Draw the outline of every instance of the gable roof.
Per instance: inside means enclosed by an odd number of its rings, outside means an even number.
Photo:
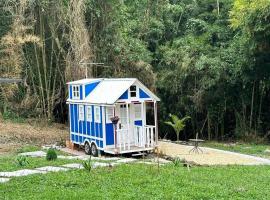
[[[115,78],[107,79],[109,78],[103,79],[98,79],[100,82],[88,96],[83,100],[81,102],[87,103],[98,104],[113,104],[119,99],[121,95],[129,89],[131,85],[136,84],[154,100],[159,101],[161,100],[139,81],[135,78],[119,78],[113,79]],[[90,83],[97,81],[97,79],[82,79],[85,81],[81,81],[81,80],[68,83],[69,84],[76,84],[81,83],[85,84]],[[70,101],[70,99],[67,100]]]

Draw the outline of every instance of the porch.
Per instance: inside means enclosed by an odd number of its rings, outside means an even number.
[[[114,127],[114,145],[110,145],[105,147],[104,151],[111,154],[126,153],[144,151],[149,151],[154,149],[157,145],[158,138],[157,119],[157,103],[154,101],[144,101],[140,102],[126,102],[124,103],[120,102],[115,104],[114,111],[114,116],[119,116],[119,122]]]

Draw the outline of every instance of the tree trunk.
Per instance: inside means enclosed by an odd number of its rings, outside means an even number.
[[[253,114],[254,100],[255,86],[255,81],[254,79],[252,92],[251,103],[250,117],[249,128],[251,132],[253,118]]]

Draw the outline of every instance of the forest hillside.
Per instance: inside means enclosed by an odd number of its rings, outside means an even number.
[[[262,141],[270,138],[270,0],[126,0],[0,0],[0,78],[22,78],[21,84],[0,84],[0,115],[4,118],[20,117],[25,118],[43,118],[49,121],[67,123],[67,107],[65,103],[67,96],[67,81],[85,78],[87,69],[87,77],[136,77],[146,85],[160,97],[159,114],[160,137],[174,138],[173,130],[163,122],[169,119],[169,113],[182,117],[190,116],[184,133],[180,139],[192,138],[196,132],[204,139],[226,140],[237,139],[252,141]],[[105,63],[94,65],[90,63]]]

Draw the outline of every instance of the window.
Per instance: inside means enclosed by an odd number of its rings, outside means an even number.
[[[111,120],[110,120],[112,116],[113,118],[114,114],[114,108],[112,107],[107,107],[106,118],[107,122],[111,122]]]
[[[100,121],[100,107],[99,106],[95,106],[95,122],[99,123]]]
[[[87,106],[87,110],[86,119],[87,121],[92,122],[92,106]]]
[[[75,99],[79,99],[80,97],[79,86],[75,85],[77,86],[73,85],[75,86],[72,86],[72,90],[73,98]]]
[[[136,97],[137,95],[137,89],[135,85],[132,85],[130,88],[130,97]]]
[[[83,105],[79,105],[79,120],[82,121],[84,120],[84,106]]]
[[[141,104],[134,104],[135,112],[135,119],[141,119]]]

